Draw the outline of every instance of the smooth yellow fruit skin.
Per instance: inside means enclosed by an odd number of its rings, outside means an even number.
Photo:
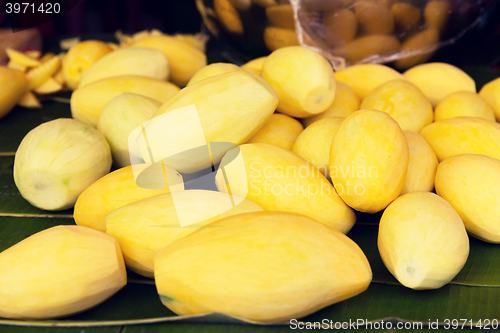
[[[187,84],[187,86],[207,78],[226,73],[240,70],[240,67],[234,64],[228,63],[213,63],[206,66],[197,71]]]
[[[22,72],[14,69],[10,69],[4,66],[0,66],[0,87],[2,87],[0,90],[0,119],[2,118],[10,112],[21,98],[25,92],[27,83],[25,78],[25,74]]]
[[[469,254],[469,241],[466,230],[458,214],[447,201],[435,194],[428,192],[414,192],[403,195],[390,204],[384,212],[379,225],[378,246],[380,254],[385,265],[394,277],[406,287],[418,290],[440,288],[452,280],[464,266]]]
[[[263,64],[268,56],[263,56],[265,57],[260,57],[252,60],[240,66],[241,69],[246,71],[252,73],[256,74],[260,76],[262,70]]]
[[[476,93],[476,86],[474,80],[468,75],[460,69],[452,65],[444,63],[429,63],[416,66],[409,69],[403,73],[406,78],[419,88],[428,99],[434,107],[444,98],[453,93],[460,91],[467,91]]]
[[[449,118],[465,116],[476,117],[491,121],[495,121],[495,115],[493,110],[481,96],[475,93],[463,91],[461,91],[449,95],[438,103],[435,109],[434,116],[434,120],[437,121]]]
[[[168,60],[170,67],[170,80],[177,85],[183,88],[196,72],[207,65],[206,55],[204,53],[193,46],[185,42],[173,37],[164,35],[159,36],[151,36],[143,39],[133,44],[133,46],[140,47],[144,47],[156,49],[162,51]]]
[[[168,60],[161,51],[147,48],[133,47],[122,48],[107,54],[98,60],[83,73],[78,87],[82,87],[94,82],[107,78],[126,75],[134,75],[148,77],[161,80],[167,80],[170,70]]]
[[[29,237],[0,253],[0,266],[8,269],[0,270],[0,316],[5,318],[18,319],[43,319],[63,317],[81,312],[100,304],[126,285],[127,281],[126,273],[122,255],[117,241],[104,233],[83,227],[61,225],[44,230]]]
[[[161,80],[138,76],[126,75],[128,76],[122,76],[107,78],[87,85],[74,91],[71,97],[71,110],[73,118],[89,124],[96,128],[100,114],[108,102],[117,96],[123,93],[132,93],[142,95],[156,100],[162,103],[166,101],[181,89],[172,83]]]
[[[237,145],[247,142],[264,124],[271,117],[278,103],[278,98],[268,83],[258,76],[244,71],[234,71],[206,79],[193,84],[183,89],[160,107],[152,119],[180,108],[192,105],[196,107],[199,120],[204,133],[205,140],[209,143],[220,142],[230,143]],[[196,134],[190,126],[181,126],[176,121],[169,126],[164,136],[160,137],[158,142],[148,137],[152,152],[158,159],[170,156],[181,145],[189,145],[190,141],[196,139]],[[202,170],[208,166],[203,162],[204,156],[186,153],[184,160],[178,161],[167,161],[168,165],[180,172],[190,173]],[[213,163],[218,163],[226,152],[231,148],[228,144],[228,148],[217,151],[211,150]],[[149,154],[143,141],[141,141],[142,154],[146,161]],[[169,143],[168,147],[165,143]]]
[[[409,148],[409,159],[408,168],[404,184],[401,193],[401,195],[411,192],[431,192],[434,188],[434,181],[437,167],[439,163],[436,155],[428,143],[420,134],[410,131],[406,131],[404,132]]]
[[[233,195],[244,197],[255,202],[266,210],[275,210],[303,214],[347,234],[354,224],[356,219],[354,212],[344,203],[328,180],[312,165],[299,156],[292,152],[269,144],[256,143],[254,144],[246,144],[229,151],[222,160],[216,176],[216,185],[219,191],[228,193],[228,187]],[[240,155],[244,162],[239,164],[238,159],[232,159],[236,155]]]
[[[279,99],[277,110],[282,113],[294,117],[308,117],[325,111],[332,103],[335,97],[336,83],[333,70],[327,60],[318,53],[302,46],[291,46],[278,49],[270,54],[264,62],[261,75],[271,86],[275,91]]]
[[[418,88],[411,83],[405,80],[393,80],[380,86],[369,93],[361,102],[360,109],[372,109],[382,111],[388,113],[393,119],[397,121],[403,131],[410,130],[418,133],[423,128],[433,122],[433,109],[431,104]]]
[[[479,93],[480,96],[493,108],[497,121],[500,121],[500,77],[489,82],[482,87]]]
[[[500,205],[498,200],[500,193],[498,186],[500,179],[500,161],[486,156],[480,155],[464,154],[447,159],[440,163],[436,175],[436,193],[441,196],[450,203],[462,219],[468,232],[473,236],[487,242],[496,243],[500,243],[500,225],[499,221],[500,211]]]
[[[78,86],[80,82],[82,74],[94,63],[105,55],[113,51],[106,43],[94,40],[88,40],[77,44],[69,49],[62,62],[62,68],[63,74],[66,84],[71,90],[75,90]]]
[[[374,110],[361,110],[353,113],[343,121],[334,137],[331,147],[330,156],[330,176],[337,192],[346,204],[359,211],[369,213],[376,213],[386,208],[388,204],[400,195],[406,176],[409,158],[409,149],[405,135],[395,120],[386,113]]]
[[[96,181],[80,194],[75,204],[73,216],[77,225],[87,227],[101,231],[106,231],[106,215],[114,210],[134,202],[150,197],[172,191],[177,191],[184,190],[184,185],[182,176],[174,170],[165,166],[165,171],[170,182],[167,187],[167,182],[163,176],[163,168],[159,165],[152,166],[147,164],[138,164],[125,167],[112,172]],[[138,174],[145,172],[142,176],[142,181],[136,181],[134,175],[134,171]],[[150,178],[149,186],[145,188],[144,179],[148,175]]]
[[[233,197],[236,206],[231,207],[229,195],[215,191],[195,190],[188,190],[180,192],[157,195],[125,206],[111,212],[106,218],[106,232],[117,239],[122,249],[127,266],[135,272],[147,277],[154,278],[154,257],[157,252],[175,241],[184,237],[217,220],[233,215],[264,210],[259,205],[249,200]],[[188,219],[195,218],[202,221],[181,227],[180,218]]]
[[[334,137],[344,118],[336,117],[330,117],[318,121],[309,126],[301,133],[299,135],[293,146],[292,151],[309,162],[319,170],[326,177],[330,179],[329,164],[331,145]]]
[[[325,112],[319,114],[312,117],[302,119],[302,124],[306,127],[310,125],[315,122],[325,118],[334,117],[339,117],[344,118],[348,116],[352,113],[360,109],[360,99],[352,88],[346,84],[338,81],[336,87],[337,85],[334,102],[329,106]]]
[[[455,117],[438,121],[425,127],[420,133],[428,142],[436,154],[440,162],[450,157],[463,154],[479,154],[489,156],[493,158],[500,159],[500,126],[498,123],[485,120],[481,118],[473,117]]]
[[[357,64],[335,72],[335,77],[338,82],[341,82],[346,84],[352,88],[361,99],[365,98],[371,91],[385,83],[397,79],[406,79],[403,75],[390,67],[378,64]]]
[[[162,104],[158,101],[141,95],[128,93],[124,93],[112,99],[104,108],[99,116],[97,124],[97,128],[106,138],[110,146],[113,158],[113,163],[119,167],[124,167],[131,164],[129,149],[129,135],[139,126],[149,120]]]
[[[258,212],[232,216],[215,222],[161,250],[155,257],[155,282],[163,304],[179,315],[185,315],[218,312],[248,321],[262,323],[275,323],[305,316],[329,305],[352,297],[366,290],[372,278],[370,266],[364,254],[358,246],[346,236],[339,232],[303,215],[280,212]]]
[[[297,137],[304,129],[301,123],[297,120],[291,117],[282,114],[274,113],[263,126],[247,143],[267,143],[289,150],[291,150]]]
[[[14,180],[18,189],[23,197],[33,205],[39,208],[47,210],[61,210],[73,207],[79,195],[90,185],[110,171],[112,160],[109,146],[102,134],[87,124],[71,119],[60,118],[42,124],[32,130],[24,137],[17,150],[14,163]]]

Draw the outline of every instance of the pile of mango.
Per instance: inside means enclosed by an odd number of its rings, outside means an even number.
[[[14,178],[21,195],[35,207],[47,210],[74,209],[75,226],[58,226],[36,234],[0,253],[0,279],[0,315],[9,318],[55,318],[81,312],[109,298],[127,283],[125,267],[146,277],[154,278],[161,301],[179,316],[217,312],[251,322],[274,323],[301,317],[365,291],[372,280],[371,266],[361,249],[347,236],[356,221],[356,212],[373,213],[384,211],[380,223],[378,245],[383,262],[400,283],[412,289],[436,289],[451,281],[464,265],[469,254],[469,235],[493,243],[500,243],[500,189],[500,124],[500,78],[488,83],[477,94],[475,82],[460,69],[440,62],[416,66],[402,74],[384,65],[360,64],[335,72],[323,56],[303,46],[284,47],[240,67],[229,63],[206,64],[205,54],[188,40],[150,33],[135,39],[129,36],[114,50],[103,52],[100,42],[82,42],[72,47],[61,60],[64,82],[73,92],[71,98],[72,119],[57,119],[38,126],[25,136],[15,155]],[[184,186],[189,181],[214,173],[217,191]]]

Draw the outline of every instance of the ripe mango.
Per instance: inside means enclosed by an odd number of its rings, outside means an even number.
[[[500,159],[500,126],[498,123],[485,120],[481,118],[473,117],[455,117],[438,121],[425,127],[420,133],[428,142],[436,154],[439,161],[442,161],[450,157],[463,154],[479,154],[489,156],[493,158]]]
[[[370,60],[370,58],[391,55],[399,51],[401,46],[397,38],[391,36],[375,34],[377,35],[369,35],[357,38],[343,45],[333,49],[333,54],[340,56],[347,60],[349,63],[354,64],[363,60],[366,62]]]
[[[392,80],[371,91],[362,101],[360,107],[362,109],[372,109],[388,113],[393,119],[397,121],[403,131],[410,130],[418,133],[422,128],[433,122],[433,109],[431,104],[418,88],[411,83],[405,80]]]
[[[262,323],[275,323],[305,316],[331,304],[350,298],[366,290],[372,278],[372,274],[368,261],[359,247],[345,235],[310,218],[302,215],[282,212],[255,212],[228,217],[212,223],[174,243],[157,253],[154,264],[156,286],[163,304],[179,315],[185,315],[218,312],[248,321]]]
[[[371,35],[388,35],[392,33],[394,29],[394,19],[390,9],[383,4],[376,1],[355,1],[354,9],[360,28],[364,34]]]
[[[328,43],[334,46],[344,43],[348,42],[354,39],[358,30],[358,20],[355,14],[349,9],[341,8],[325,13],[322,21],[326,31],[325,34],[325,38]]]
[[[269,25],[272,26],[282,28],[295,30],[295,22],[293,9],[292,5],[286,3],[284,4],[280,4],[273,6],[266,7],[266,14]]]
[[[263,126],[247,143],[268,143],[289,150],[291,150],[297,137],[304,129],[301,123],[297,120],[291,117],[275,112]]]
[[[23,72],[5,67],[0,65],[0,86],[2,87],[0,90],[0,118],[1,118],[8,114],[13,108],[21,98],[25,92],[27,83]]]
[[[284,149],[269,144],[256,143],[252,144],[246,144],[230,150],[222,160],[216,176],[216,184],[219,191],[247,198],[255,202],[266,210],[276,210],[302,214],[313,218],[322,223],[345,233],[349,232],[355,222],[356,217],[354,213],[341,199],[333,187],[323,175],[312,165],[296,154]],[[234,158],[238,156],[243,159]]]
[[[261,57],[252,60],[240,66],[241,69],[251,73],[253,73],[260,76],[262,69],[263,64],[265,61],[267,57]]]
[[[428,26],[433,27],[441,31],[442,31],[446,24],[450,15],[451,11],[451,3],[446,0],[437,0],[435,1],[429,1],[426,5],[424,9],[424,17],[426,22]]]
[[[269,26],[264,29],[264,33],[263,38],[266,46],[270,51],[274,51],[281,48],[292,46],[296,46],[300,45],[295,30],[283,28]]]
[[[416,25],[420,20],[422,15],[421,10],[417,7],[409,3],[401,2],[396,2],[391,7],[391,13],[397,26],[402,30],[406,30],[410,29]]]
[[[435,121],[443,120],[443,119],[463,116],[476,117],[491,121],[495,121],[495,115],[493,110],[481,96],[475,93],[465,91],[461,91],[449,95],[439,102],[435,108],[434,117]]]
[[[187,84],[189,85],[204,79],[218,75],[234,71],[240,70],[240,67],[234,64],[228,63],[213,63],[206,66],[197,71]]]
[[[464,266],[469,254],[469,241],[466,230],[459,216],[448,202],[435,194],[428,192],[416,192],[403,195],[390,204],[384,212],[379,225],[378,246],[380,254],[385,265],[398,281],[406,287],[419,290],[440,288],[453,279]]]
[[[439,41],[439,31],[434,28],[428,28],[415,34],[404,42],[401,48],[401,53],[406,57],[396,60],[395,67],[402,70],[407,69],[418,64],[425,62],[433,55]],[[409,56],[407,56],[414,52],[420,52],[420,54]]]
[[[441,196],[450,203],[460,216],[468,232],[473,236],[487,242],[496,243],[500,243],[500,225],[499,221],[500,211],[500,204],[498,200],[500,193],[498,186],[500,179],[500,161],[486,156],[480,155],[465,154],[449,158],[440,163],[436,175],[436,193]]]
[[[479,94],[493,109],[495,113],[495,116],[498,122],[500,119],[500,77],[489,82],[482,87]]]
[[[109,172],[112,162],[110,148],[103,135],[92,127],[79,121],[71,119],[60,118],[42,124],[30,131],[23,139],[16,153],[14,164],[14,180],[18,189],[23,197],[33,205],[39,208],[47,210],[61,210],[73,207],[79,195],[90,185]]]
[[[279,99],[277,110],[282,113],[294,117],[308,117],[325,111],[332,103],[335,97],[336,83],[333,70],[329,63],[324,57],[312,50],[301,46],[292,46],[279,49],[271,53],[264,62],[261,75],[269,83],[276,93]],[[293,71],[294,75],[290,75]]]
[[[44,230],[29,237],[0,253],[0,266],[9,268],[0,271],[0,317],[16,319],[42,319],[63,317],[81,312],[100,304],[126,285],[127,281],[126,273],[122,255],[117,241],[104,233],[83,227],[61,225]]]
[[[134,75],[148,77],[161,80],[168,79],[170,69],[168,61],[161,51],[152,49],[136,47],[129,47],[116,50],[106,55],[99,59],[83,73],[78,87],[82,87],[105,78],[127,75]]]
[[[175,241],[182,238],[219,219],[234,215],[263,210],[257,204],[249,200],[238,198],[214,191],[194,190],[181,191],[181,192],[161,194],[126,205],[111,212],[106,218],[106,232],[117,239],[123,252],[127,266],[132,270],[147,277],[153,277],[153,267],[154,257],[157,252]]]
[[[395,120],[386,113],[373,110],[361,110],[353,113],[343,121],[336,133],[331,146],[330,157],[330,176],[337,192],[346,204],[359,211],[369,213],[376,213],[386,208],[388,204],[398,197],[403,187],[408,167],[409,151],[407,141],[403,132]]]
[[[87,85],[74,91],[71,97],[71,110],[73,118],[89,124],[96,128],[99,116],[107,103],[120,94],[128,92],[145,96],[156,100],[162,103],[166,102],[170,97],[177,93],[180,89],[172,83],[161,80],[137,76],[121,76],[117,77],[113,77],[101,80]]]
[[[165,170],[160,164],[151,165],[145,164],[137,164],[122,168],[110,173],[96,181],[81,193],[76,202],[74,210],[74,218],[77,225],[88,227],[104,232],[106,229],[106,215],[111,212],[119,208],[134,202],[153,196],[174,191],[184,190],[184,185],[182,176],[174,170],[165,166]],[[167,178],[164,178],[164,171]]]

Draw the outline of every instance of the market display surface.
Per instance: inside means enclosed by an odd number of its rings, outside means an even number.
[[[497,184],[500,180],[500,125],[494,120],[500,118],[500,82],[493,73],[479,68],[472,77],[452,65],[437,63],[419,65],[402,74],[384,65],[357,65],[335,72],[321,55],[301,46],[286,47],[240,67],[234,64],[216,63],[207,66],[202,44],[195,36],[173,37],[154,32],[120,37],[120,45],[95,41],[77,43],[66,53],[47,55],[10,52],[9,69],[1,68],[12,92],[1,109],[5,115],[0,121],[0,224],[0,265],[5,268],[0,273],[0,321],[1,325],[53,327],[86,327],[85,331],[171,331],[188,329],[250,331],[283,330],[314,322],[333,327],[355,321],[359,328],[498,327],[500,308],[500,263]],[[213,183],[210,189],[197,187],[196,179],[208,175]],[[202,128],[202,148],[196,126]],[[75,92],[61,92],[65,84]]]

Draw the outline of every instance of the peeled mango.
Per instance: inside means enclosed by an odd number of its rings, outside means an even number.
[[[343,121],[336,133],[331,146],[330,157],[330,176],[337,192],[346,204],[359,211],[369,213],[376,213],[386,208],[388,204],[398,197],[403,187],[407,171],[409,158],[409,150],[406,138],[398,123],[390,116],[384,112],[373,110],[361,110],[353,113]]]
[[[112,160],[109,146],[102,134],[89,125],[73,119],[60,118],[42,124],[30,131],[23,139],[15,155],[14,168],[14,180],[19,191],[24,198],[36,207],[47,210],[63,210],[73,207],[79,195],[90,185],[110,171]]]
[[[207,78],[226,73],[240,70],[240,67],[234,64],[228,63],[213,63],[206,66],[197,71],[187,84],[189,85]]]
[[[500,161],[483,155],[465,154],[449,158],[440,163],[436,175],[436,193],[446,199],[457,212],[463,221],[468,232],[473,236],[487,242],[496,243],[500,243],[500,225],[499,221],[500,211],[500,204],[498,200],[500,193],[498,186],[500,179]]]
[[[288,150],[292,149],[294,143],[298,136],[304,129],[301,123],[297,120],[291,117],[281,114],[275,113],[270,118],[263,126],[247,143],[269,143]]]
[[[128,75],[126,76],[121,76],[104,79],[89,84],[74,91],[71,97],[71,110],[73,118],[89,124],[96,128],[100,114],[108,102],[117,96],[123,93],[132,93],[142,95],[164,103],[181,89],[175,85],[166,81],[145,77]]]
[[[0,66],[0,87],[2,87],[0,90],[0,119],[6,115],[10,112],[20,99],[26,90],[26,81],[24,73],[20,71],[2,66]]]
[[[275,210],[303,214],[340,231],[347,234],[354,224],[356,219],[354,212],[344,203],[328,180],[312,165],[296,154],[273,145],[260,143],[246,144],[230,150],[222,160],[216,176],[216,185],[219,191],[247,198],[255,202],[267,210]]]
[[[476,117],[491,121],[495,121],[495,114],[493,110],[481,96],[475,93],[466,91],[460,91],[449,95],[440,101],[435,108],[434,116],[434,120],[437,121],[449,118],[465,116]]]
[[[489,82],[482,87],[479,94],[494,110],[497,121],[500,120],[500,77]]]
[[[18,319],[37,319],[58,318],[82,312],[103,302],[127,284],[126,272],[121,251],[116,240],[104,233],[83,227],[61,225],[44,230],[29,237],[0,253],[0,266],[9,268],[0,271],[0,316],[5,318]]]
[[[299,214],[266,211],[232,216],[212,223],[170,245],[156,254],[154,265],[156,286],[163,304],[179,315],[187,315],[217,312],[248,321],[262,323],[275,323],[305,316],[332,304],[352,297],[366,290],[372,278],[370,266],[364,254],[358,246],[345,235],[310,218]]]
[[[106,215],[116,209],[134,202],[153,196],[174,191],[184,190],[184,185],[182,176],[174,170],[166,166],[164,170],[161,164],[152,165],[144,164],[136,164],[136,165],[125,167],[112,172],[96,181],[81,193],[76,202],[74,209],[74,218],[77,225],[83,226],[102,231],[106,231]],[[164,171],[167,178],[164,178]]]
[[[184,237],[215,221],[229,216],[263,210],[259,205],[249,200],[239,198],[215,191],[197,190],[188,190],[179,192],[162,194],[138,201],[115,210],[106,217],[106,232],[118,241],[123,252],[127,266],[136,273],[153,278],[154,257],[157,252],[175,241]]]
[[[127,75],[134,75],[148,77],[161,80],[167,80],[170,71],[168,61],[161,51],[153,49],[134,47],[122,48],[107,54],[98,60],[83,73],[80,81],[79,88],[100,80],[106,78]]]
[[[257,75],[260,75],[262,70],[263,65],[267,57],[265,55],[264,57],[260,57],[252,60],[240,66],[241,69],[251,73],[253,73]]]
[[[379,225],[378,246],[380,254],[385,265],[394,277],[406,287],[418,290],[440,288],[452,280],[460,271],[467,260],[469,252],[469,241],[466,230],[459,215],[446,200],[435,194],[428,192],[414,192],[403,195],[390,204],[384,212]]]

